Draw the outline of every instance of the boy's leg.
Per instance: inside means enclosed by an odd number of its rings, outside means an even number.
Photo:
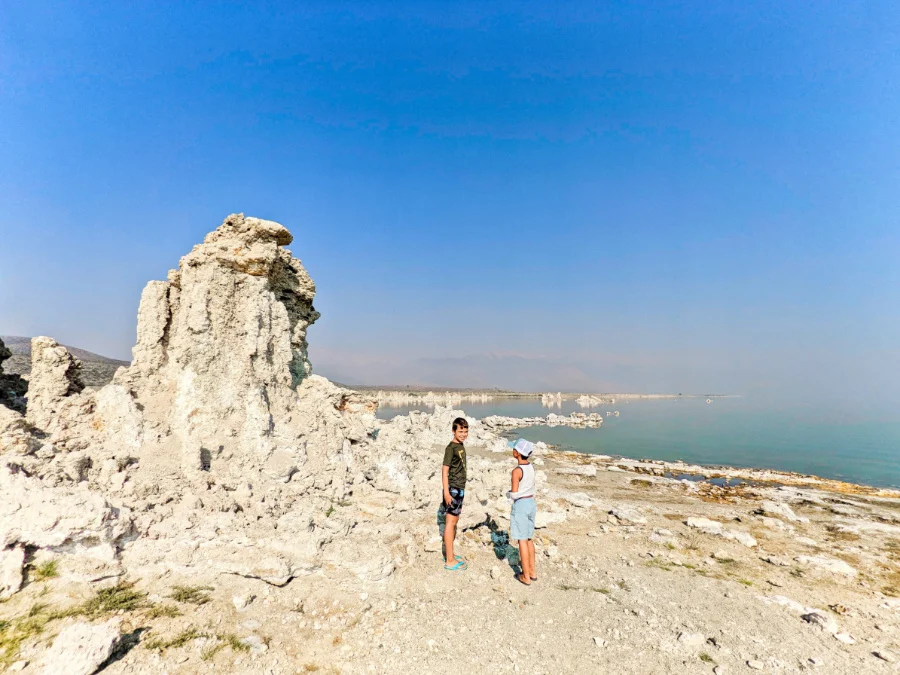
[[[534,542],[532,538],[527,541],[528,556],[530,563],[530,571],[529,575],[532,580],[536,579],[536,568],[535,551]]]
[[[528,547],[529,540],[518,540],[518,544],[520,553],[520,559],[522,570],[520,577],[523,583],[530,584],[533,574]]]
[[[446,516],[446,521],[444,533],[445,561],[450,565],[454,564],[455,559],[454,542],[459,517],[448,513]]]

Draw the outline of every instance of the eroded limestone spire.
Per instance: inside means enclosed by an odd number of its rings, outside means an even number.
[[[165,282],[149,282],[142,295],[138,319],[138,334],[131,367],[117,377],[117,382],[128,385],[151,414],[162,407],[166,424],[182,439],[189,469],[202,465],[204,453],[237,450],[246,458],[264,459],[272,453],[277,419],[289,419],[298,386],[312,373],[308,357],[307,328],[320,317],[313,305],[315,285],[303,266],[284,246],[293,241],[290,232],[279,223],[233,214],[182,259]]]

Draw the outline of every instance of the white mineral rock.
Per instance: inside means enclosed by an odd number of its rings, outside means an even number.
[[[92,675],[110,657],[120,636],[119,619],[114,619],[102,624],[77,623],[62,630],[44,656],[42,675]]]
[[[19,546],[9,549],[5,549],[0,548],[0,601],[6,600],[20,590],[23,582],[23,569],[25,558],[25,552],[24,547]]]

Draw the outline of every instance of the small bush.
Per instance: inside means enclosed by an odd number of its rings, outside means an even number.
[[[205,661],[209,661],[220,651],[226,647],[230,647],[233,653],[242,652],[249,652],[250,648],[247,644],[243,643],[236,635],[230,633],[226,634],[218,634],[215,636],[217,641],[216,644],[204,650],[201,655],[201,659]]]
[[[214,590],[212,587],[206,586],[175,586],[172,594],[170,597],[178,602],[194,604],[199,606],[208,603],[211,599],[207,592]]]
[[[50,560],[46,562],[30,569],[30,577],[36,582],[44,581],[58,577],[57,560]]]
[[[152,650],[164,651],[171,648],[179,648],[198,638],[210,637],[204,633],[199,632],[196,628],[192,627],[183,631],[174,637],[168,640],[164,640],[159,638],[151,639],[144,643],[145,648]]]
[[[173,605],[161,604],[163,605],[153,605],[145,612],[145,616],[152,619],[159,618],[174,618],[182,615],[182,611]]]

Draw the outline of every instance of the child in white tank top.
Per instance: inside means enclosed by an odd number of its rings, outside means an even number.
[[[513,500],[510,518],[510,540],[518,540],[522,569],[522,573],[515,577],[526,586],[537,580],[535,566],[535,552],[533,540],[535,527],[536,508],[535,499],[535,470],[529,459],[533,453],[534,445],[523,438],[515,442],[509,442],[518,465],[511,471],[511,489],[506,496]]]

